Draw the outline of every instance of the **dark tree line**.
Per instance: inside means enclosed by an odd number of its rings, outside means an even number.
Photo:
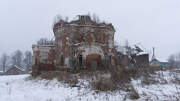
[[[3,56],[0,56],[0,70],[4,72],[6,71],[14,65],[15,65],[21,68],[27,72],[31,70],[32,62],[32,55],[31,51],[27,51],[23,52],[19,50],[17,50],[14,52],[10,55],[9,55],[5,53],[1,55]]]

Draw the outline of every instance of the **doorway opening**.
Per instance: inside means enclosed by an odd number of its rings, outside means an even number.
[[[82,66],[82,55],[79,55],[79,65]]]

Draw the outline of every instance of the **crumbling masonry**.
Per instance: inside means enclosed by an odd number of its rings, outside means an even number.
[[[92,20],[90,16],[86,15],[82,15],[84,16],[79,16],[78,20],[76,20],[69,22],[62,20],[55,24],[53,28],[55,39],[55,43],[51,45],[34,45],[32,46],[34,55],[33,58],[33,64],[37,69],[37,67],[41,70],[68,70],[89,69],[99,69],[110,68],[117,65],[117,53],[114,47],[114,36],[115,30],[112,24],[100,23],[98,23]]]

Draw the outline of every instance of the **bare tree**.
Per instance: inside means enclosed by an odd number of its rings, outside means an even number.
[[[46,38],[42,38],[37,41],[37,45],[45,45],[47,43],[48,39]]]
[[[117,51],[120,46],[117,41],[114,41],[114,47]]]
[[[178,54],[173,54],[169,56],[168,61],[170,65],[170,66],[175,67],[180,67],[180,53],[176,53]]]
[[[61,21],[65,21],[64,20],[62,16],[58,14],[58,16],[57,14],[54,18],[53,26]]]
[[[49,40],[46,38],[42,38],[37,41],[37,45],[53,45],[54,43],[54,41],[53,40]]]
[[[92,16],[92,20],[96,22],[96,23],[100,23],[100,19],[99,18],[97,14],[96,16],[95,12]]]
[[[32,64],[32,55],[31,51],[26,51],[24,54],[24,56],[23,63],[27,72],[31,70]]]
[[[180,53],[178,53],[177,56],[177,61],[176,59],[177,65],[177,67],[180,67]]]
[[[65,22],[68,22],[69,21],[69,17],[66,16],[65,18]]]
[[[172,67],[176,67],[176,63],[175,56],[174,55],[170,55],[168,59],[169,65]]]
[[[127,55],[130,55],[132,50],[129,44],[129,41],[127,40],[125,40],[125,48]]]
[[[23,54],[20,50],[16,50],[18,51],[15,51],[11,59],[12,59],[12,65],[16,65],[21,67],[22,65]]]
[[[8,67],[8,63],[9,57],[6,53],[4,53],[1,58],[0,61],[1,66],[2,66],[3,71],[4,73],[7,67]]]

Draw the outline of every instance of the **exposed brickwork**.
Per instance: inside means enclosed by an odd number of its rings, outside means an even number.
[[[100,66],[101,66],[102,62],[101,56],[98,54],[91,54],[87,56],[86,57],[86,64],[87,68],[93,68],[91,64],[91,61],[94,61],[92,60],[97,61],[97,65]]]
[[[47,64],[52,64],[57,68],[59,68],[59,70],[63,68],[68,68],[70,69],[76,66],[82,65],[82,68],[86,68],[91,67],[92,61],[97,61],[97,65],[99,66],[103,66],[104,65],[102,61],[104,61],[106,56],[107,57],[108,57],[110,65],[117,65],[117,58],[116,51],[114,47],[114,35],[115,31],[113,25],[112,27],[112,24],[99,23],[95,23],[97,22],[90,20],[92,19],[88,16],[79,16],[79,19],[74,21],[68,22],[66,22],[62,20],[55,24],[53,29],[55,38],[55,45],[53,46],[47,46],[50,48],[43,48],[46,50],[48,56],[47,57]],[[41,48],[44,46],[34,46],[33,48],[34,54],[34,58],[35,62],[42,64],[42,57],[38,54],[40,54],[44,51]]]

